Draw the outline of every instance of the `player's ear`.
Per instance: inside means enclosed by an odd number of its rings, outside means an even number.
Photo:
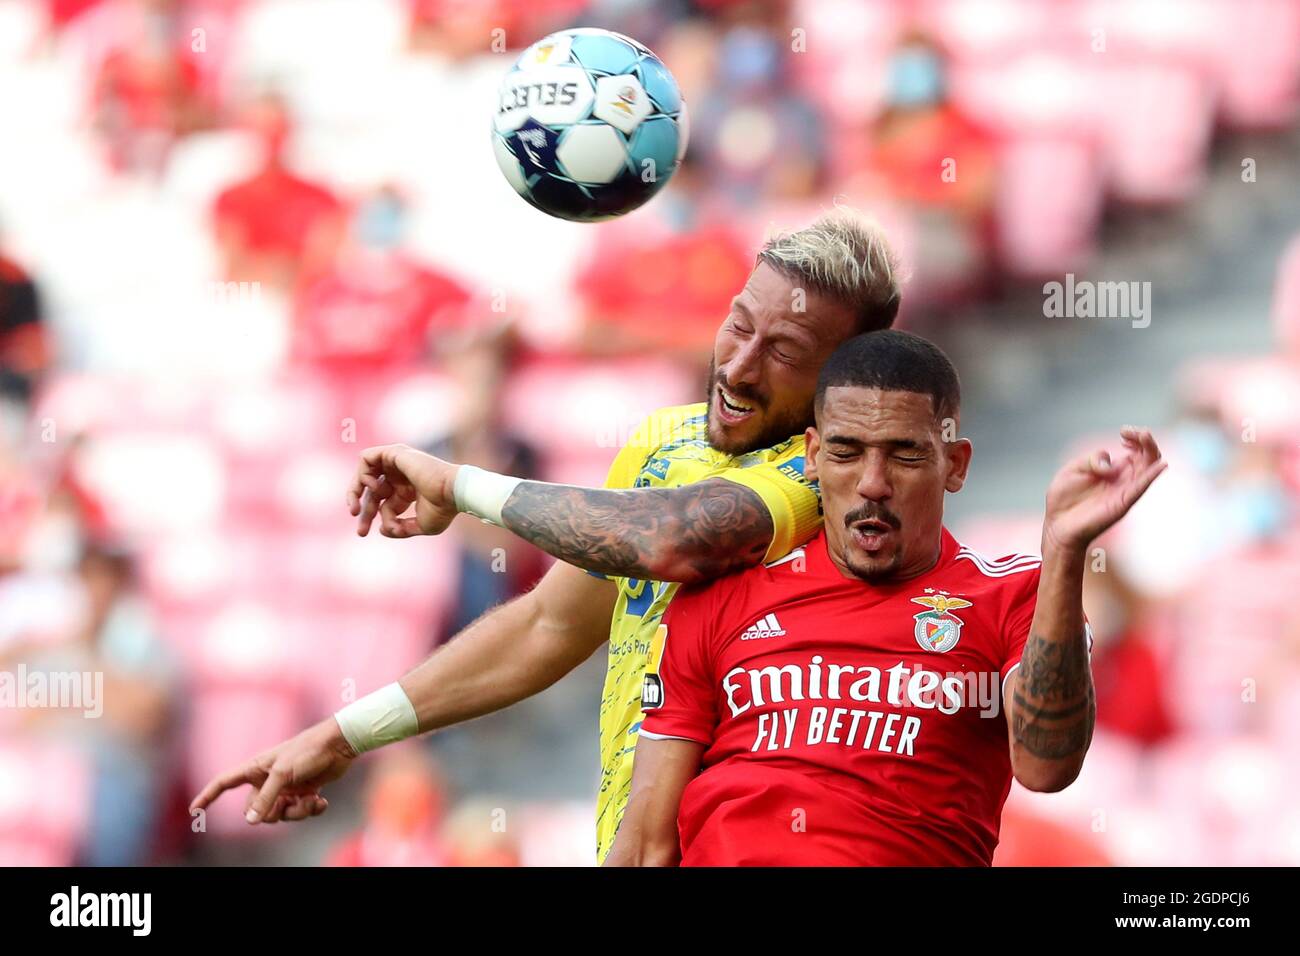
[[[948,471],[945,482],[945,490],[951,493],[960,491],[965,482],[973,451],[972,443],[966,438],[959,438],[945,443],[945,453]]]
[[[816,427],[807,427],[805,434],[805,451],[804,474],[805,478],[810,481],[817,481],[816,459],[820,445],[820,440]]]

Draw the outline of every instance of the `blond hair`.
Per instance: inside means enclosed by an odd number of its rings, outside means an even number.
[[[896,317],[901,299],[901,270],[882,228],[872,219],[843,206],[837,206],[833,211],[825,213],[807,227],[793,232],[777,234],[767,240],[758,255],[758,259],[791,278],[802,282],[811,290],[847,305],[858,318],[858,333],[889,328]]]

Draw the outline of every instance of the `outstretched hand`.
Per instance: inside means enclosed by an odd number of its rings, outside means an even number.
[[[1120,432],[1125,452],[1114,459],[1104,450],[1069,463],[1058,472],[1048,488],[1044,526],[1044,547],[1051,545],[1071,549],[1083,549],[1122,518],[1167,466],[1150,431],[1126,425]]]
[[[391,444],[364,449],[357,472],[347,495],[348,511],[358,519],[357,533],[362,537],[368,533],[376,516],[380,518],[380,532],[386,536],[396,538],[438,534],[446,530],[457,513],[454,495],[454,484],[457,466],[403,444]],[[412,504],[416,507],[412,516],[402,517]]]
[[[341,737],[333,717],[253,758],[214,777],[194,799],[190,806],[191,812],[205,809],[224,792],[250,784],[245,804],[245,819],[251,824],[301,820],[320,815],[328,809],[328,802],[321,793],[322,786],[339,778],[349,769],[356,755]]]

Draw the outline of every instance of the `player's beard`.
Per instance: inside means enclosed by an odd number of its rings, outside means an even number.
[[[851,535],[852,526],[858,522],[870,519],[882,521],[892,529],[892,534],[896,536],[896,544],[892,553],[883,561],[873,560],[868,567],[861,563],[865,556],[849,541],[845,542],[843,559],[846,567],[857,577],[864,582],[875,585],[889,583],[896,579],[902,566],[904,557],[901,533],[901,519],[883,505],[869,502],[847,513],[843,519],[844,535]]]
[[[850,559],[846,556],[845,563],[851,573],[865,583],[876,585],[892,583],[897,580],[903,560],[902,547],[896,549],[885,563],[876,562],[870,567],[865,567]]]
[[[756,409],[757,431],[753,437],[732,441],[723,433],[716,441],[714,429],[714,402],[721,379],[711,357],[708,371],[706,398],[708,439],[711,447],[726,454],[735,456],[776,445],[793,437],[801,436],[814,422],[813,400],[809,400],[805,407],[773,410],[771,399],[746,388],[735,388],[728,384],[726,388],[738,398],[753,403]]]

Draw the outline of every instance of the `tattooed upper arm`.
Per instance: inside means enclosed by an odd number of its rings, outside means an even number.
[[[775,534],[772,516],[760,496],[750,488],[722,479],[714,479],[670,489],[607,490],[531,482],[518,484],[502,511],[506,527],[555,557],[589,571],[654,580],[688,582],[706,579],[761,562]]]

